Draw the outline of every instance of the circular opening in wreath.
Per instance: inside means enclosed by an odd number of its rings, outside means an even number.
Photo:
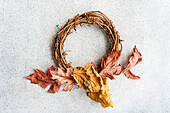
[[[96,63],[96,64],[100,63],[100,59],[101,59],[103,55],[108,54],[110,46],[110,39],[105,32],[105,31],[95,26],[87,24],[83,24],[83,26],[82,27],[78,26],[76,31],[75,32],[73,28],[72,31],[73,33],[69,35],[64,43],[64,48],[65,52],[69,55],[66,55],[67,63],[72,62],[71,65],[73,67],[86,65],[92,62]],[[70,50],[72,51],[69,51]]]
[[[119,44],[121,44],[119,34],[116,30],[111,20],[108,19],[108,17],[99,11],[90,11],[74,17],[70,20],[64,25],[62,25],[57,34],[57,37],[55,39],[53,47],[54,47],[54,54],[60,68],[61,68],[65,70],[67,69],[65,68],[72,67],[67,61],[65,56],[66,54],[64,50],[63,49],[64,43],[67,37],[71,32],[72,29],[74,28],[76,31],[76,26],[79,25],[81,25],[83,23],[87,23],[98,27],[99,28],[103,29],[108,36],[109,34],[110,41],[111,39],[111,44],[110,48],[109,53],[119,50]],[[79,50],[79,53],[84,50],[77,49]],[[90,54],[86,55],[80,55],[83,56],[89,56]],[[96,56],[92,55],[90,55],[94,58]],[[83,48],[87,48],[89,46],[85,45],[87,46]],[[85,59],[83,58],[81,58],[81,61]],[[80,43],[81,45],[82,48],[82,43]],[[84,35],[82,34],[81,34],[82,36]],[[100,46],[101,45],[97,46],[100,47]],[[99,47],[98,50],[100,50]],[[105,53],[107,51],[106,49]],[[75,57],[74,60],[75,62]],[[90,42],[92,42],[91,40]],[[91,45],[93,45],[92,43]],[[83,65],[82,63],[81,65]]]

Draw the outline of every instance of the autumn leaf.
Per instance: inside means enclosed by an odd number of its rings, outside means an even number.
[[[125,71],[124,73],[128,79],[129,78],[136,80],[134,79],[140,79],[140,77],[135,75],[129,70]]]
[[[101,76],[102,80],[103,80],[102,89],[98,92],[89,92],[87,93],[90,98],[98,102],[100,102],[102,107],[105,108],[111,106],[113,109],[113,101],[112,101],[110,92],[109,88],[108,81],[107,77],[103,76]]]
[[[55,70],[55,68],[56,67],[52,66],[48,69],[48,76],[49,78],[52,77],[51,73],[50,72],[51,70]]]
[[[140,77],[133,74],[130,70],[131,68],[135,66],[140,62],[142,61],[142,56],[140,52],[139,53],[137,49],[135,45],[133,52],[133,54],[130,58],[126,67],[122,72],[123,73],[124,73],[127,78],[136,79],[140,79]]]
[[[42,70],[38,69],[34,69],[35,73],[34,73],[27,77],[23,77],[26,79],[32,80],[31,81],[31,83],[35,84],[39,84],[41,87],[45,89],[48,85],[52,84],[48,91],[48,92],[53,93],[55,93],[59,91],[61,85],[67,82],[68,82],[66,86],[64,87],[63,91],[71,90],[75,82],[73,84],[73,80],[74,81],[70,75],[72,74],[72,69],[70,68],[67,69],[67,73],[66,73],[61,69],[59,68],[58,72],[55,71],[55,67],[53,66],[51,66],[48,70],[48,74],[46,75]],[[69,80],[65,79],[62,79],[60,78],[56,80],[57,79],[51,79],[53,78],[55,73],[60,74],[66,76],[66,78],[70,79]]]
[[[97,71],[97,65],[92,62],[91,63],[96,71]]]
[[[31,83],[35,84],[39,84],[41,87],[45,89],[45,88],[53,82],[55,81],[50,78],[50,74],[47,76],[42,70],[38,69],[34,69],[35,73],[34,73],[27,77],[23,77],[23,78],[31,80]],[[55,67],[53,66],[51,66],[48,71],[53,70],[55,70]]]
[[[55,93],[59,91],[61,85],[58,85],[58,83],[56,81],[49,89],[47,92],[55,94]]]
[[[94,68],[92,64],[88,64],[88,65],[81,67],[76,67],[74,70],[72,75],[75,80],[77,83],[77,85],[83,88],[88,92],[99,92],[97,91],[101,90],[102,86],[102,79],[100,75],[98,73]]]
[[[114,70],[113,68],[111,72],[115,75],[120,75],[122,71],[122,67],[119,63],[119,65],[115,66]]]
[[[58,71],[51,70],[50,72],[52,76],[51,79],[55,80],[58,84],[58,86],[63,85],[61,84],[67,83],[64,88],[63,91],[68,91],[69,90],[70,92],[75,83],[75,81],[71,75],[73,71],[73,68],[67,68],[67,72],[65,72],[60,68],[58,68]]]
[[[107,58],[107,55],[103,56],[101,62],[101,70],[99,74],[99,75],[109,77],[110,79],[114,79],[113,75],[119,75],[120,74],[122,70],[122,66],[121,65],[115,66],[115,65],[118,61],[121,55],[121,49],[120,51],[116,51],[111,53],[110,54]],[[109,72],[110,71],[112,72]]]
[[[81,67],[76,67],[74,70],[72,75],[77,83],[77,85],[85,89],[89,97],[94,100],[101,103],[102,107],[104,107],[105,108],[110,106],[113,107],[113,103],[111,99],[111,96],[109,88],[108,83],[107,77],[103,76],[100,76],[96,70],[95,69],[93,64],[88,64],[88,65]]]

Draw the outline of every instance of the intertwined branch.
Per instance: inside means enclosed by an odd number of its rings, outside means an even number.
[[[80,24],[80,27],[82,23],[86,23],[91,24],[100,28],[103,29],[110,38],[111,40],[111,45],[109,53],[116,51],[120,49],[119,45],[121,45],[121,50],[122,48],[122,46],[119,34],[116,30],[112,22],[106,15],[99,11],[89,11],[91,12],[87,12],[80,15],[79,14],[70,20],[69,18],[68,21],[65,25],[61,27],[61,30],[59,27],[59,31],[53,41],[54,41],[53,45],[53,49],[55,58],[56,59],[59,66],[61,68],[64,70],[67,68],[71,67],[71,64],[67,62],[65,55],[65,52],[63,48],[64,44],[65,41],[68,35],[72,33],[71,30],[73,27],[76,31],[76,26]]]

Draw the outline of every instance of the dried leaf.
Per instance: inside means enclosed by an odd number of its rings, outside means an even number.
[[[31,81],[31,83],[35,84],[39,84],[41,87],[45,89],[45,88],[53,82],[54,82],[54,81],[50,79],[50,76],[52,75],[48,74],[48,77],[42,70],[36,69],[33,70],[36,72],[27,77],[23,77],[26,79],[32,80]],[[48,71],[53,70],[55,70],[55,67],[53,66],[51,66]]]
[[[74,70],[72,75],[79,86],[83,88],[87,91],[89,97],[94,100],[101,103],[102,107],[109,107],[109,106],[113,107],[113,103],[110,96],[111,95],[109,89],[107,78],[104,76],[100,76],[96,70],[95,69],[93,65],[94,64],[89,64],[86,66],[80,67],[76,67]]]
[[[111,80],[115,79],[112,73],[105,71],[101,72],[103,73],[99,73],[100,76],[104,76],[110,78]]]
[[[127,78],[136,79],[140,79],[140,77],[133,74],[130,70],[131,68],[135,66],[140,62],[142,61],[142,56],[140,52],[139,53],[137,49],[135,45],[133,52],[133,54],[130,58],[126,67],[126,68],[121,72],[125,74]]]
[[[47,92],[55,94],[55,93],[59,91],[60,87],[60,85],[58,85],[57,81],[53,80],[54,82],[52,86],[51,86]],[[50,72],[55,70],[55,69],[54,65],[53,67],[50,67],[52,68],[48,70],[48,77],[51,79],[52,76]]]
[[[124,72],[124,73],[128,79],[129,78],[136,80],[134,79],[140,79],[140,77],[135,75],[129,70],[127,71]]]
[[[92,64],[88,64],[87,66],[80,67],[76,67],[74,70],[72,75],[75,80],[78,83],[76,84],[83,88],[88,92],[99,92],[97,91],[101,90],[103,84],[101,76],[100,76],[94,68]],[[85,85],[88,84],[90,85]]]
[[[120,64],[116,66],[115,67],[113,70],[112,68],[112,74],[116,75],[120,75],[122,71],[122,67]]]
[[[75,81],[71,75],[73,71],[73,69],[71,68],[67,68],[67,72],[66,73],[60,68],[58,68],[58,71],[51,70],[50,72],[52,76],[51,79],[55,80],[58,84],[59,86],[65,83],[67,83],[64,88],[63,91],[67,91],[70,90],[70,92],[75,83]]]
[[[72,73],[73,69],[69,68],[67,69],[67,73],[66,73],[61,69],[59,67],[58,72],[55,71],[55,67],[53,66],[51,66],[48,70],[48,75],[46,75],[43,71],[38,69],[34,69],[35,73],[30,75],[31,76],[25,77],[24,78],[31,80],[31,83],[38,84],[45,89],[48,85],[52,84],[53,85],[49,88],[48,92],[53,93],[55,93],[59,91],[61,85],[67,82],[68,82],[64,88],[63,91],[71,90],[75,82],[71,76],[70,76]],[[57,76],[63,76],[61,77],[60,77]],[[59,78],[56,80],[57,77]],[[57,75],[56,74],[57,72]]]
[[[103,82],[103,86],[102,90],[101,90],[98,92],[88,92],[88,96],[94,100],[101,103],[101,106],[105,108],[111,106],[113,109],[113,103],[111,99],[111,96],[108,83],[107,77],[103,76],[102,77]]]
[[[53,93],[54,94],[59,91],[60,87],[61,86],[57,84],[59,83],[55,82],[50,88],[48,91],[49,93]]]
[[[48,76],[49,78],[52,77],[51,73],[50,72],[51,70],[55,70],[55,68],[56,67],[52,66],[48,69]]]
[[[121,50],[119,51],[112,52],[107,58],[107,55],[103,56],[101,62],[101,69],[102,69],[99,74],[99,75],[109,77],[110,79],[114,79],[113,75],[119,75],[121,73],[122,69],[121,65],[115,66],[115,65],[118,61],[121,55]],[[111,73],[109,72],[107,71],[111,71]]]
[[[121,50],[119,51],[111,52],[109,56],[107,58],[107,55],[103,56],[102,60],[101,61],[101,68],[104,69],[108,68],[111,69],[115,64],[116,63],[117,63],[119,59],[121,54]]]
[[[91,63],[96,71],[97,71],[97,65],[92,62]]]

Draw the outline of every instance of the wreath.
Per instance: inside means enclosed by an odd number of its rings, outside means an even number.
[[[75,83],[86,90],[88,96],[95,101],[100,102],[102,107],[106,108],[110,106],[113,107],[113,103],[111,99],[111,95],[109,90],[108,79],[109,77],[111,80],[115,80],[114,75],[119,75],[123,72],[127,78],[135,79],[140,79],[140,77],[133,74],[130,70],[133,67],[143,60],[140,51],[139,53],[135,45],[131,58],[130,57],[126,67],[122,67],[121,65],[117,63],[121,55],[122,49],[122,40],[121,40],[118,32],[112,22],[106,15],[99,11],[89,11],[91,12],[87,12],[80,15],[79,14],[70,20],[69,18],[68,21],[65,25],[62,25],[57,34],[54,38],[53,41],[53,50],[54,56],[57,62],[59,67],[58,66],[57,71],[54,66],[51,66],[48,70],[47,74],[41,70],[39,69],[34,69],[35,73],[34,73],[29,76],[24,78],[31,80],[31,83],[35,84],[39,84],[44,90],[47,86],[51,85],[51,86],[48,91],[50,93],[55,93],[59,91],[61,85],[65,84],[66,82],[65,88],[64,86],[63,91],[71,91]],[[67,55],[63,48],[64,43],[68,35],[72,33],[71,31],[72,29],[76,30],[76,26],[79,25],[81,26],[82,22],[83,23],[91,24],[100,28],[103,29],[111,40],[111,46],[108,55],[104,55],[101,60],[100,64],[95,65],[92,61],[92,63],[85,66],[73,68],[71,65],[71,63],[67,63],[67,61],[65,55]]]

